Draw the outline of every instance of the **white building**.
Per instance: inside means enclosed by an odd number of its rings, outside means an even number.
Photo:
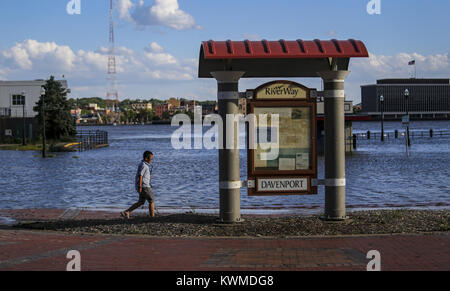
[[[41,88],[47,82],[44,80],[35,80],[33,81],[0,81],[0,116],[17,117],[23,117],[23,106],[25,102],[25,117],[35,117],[38,113],[33,111],[33,108],[39,100],[40,96]],[[66,80],[58,80],[66,90],[68,87]]]
[[[144,109],[142,110],[147,110],[151,111],[153,109],[152,104],[153,103],[145,103],[141,102],[143,103],[135,103],[130,106],[135,110],[139,110]]]

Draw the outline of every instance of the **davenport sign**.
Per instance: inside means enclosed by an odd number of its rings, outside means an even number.
[[[257,190],[261,192],[269,192],[278,191],[282,192],[289,191],[289,192],[293,191],[297,192],[298,191],[308,191],[308,178],[283,178],[273,179],[263,178],[261,179],[257,179]]]

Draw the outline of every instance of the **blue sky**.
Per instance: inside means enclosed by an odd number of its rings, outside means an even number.
[[[450,33],[450,1],[446,0],[381,0],[381,15],[369,15],[366,10],[367,0],[319,0],[315,1],[285,0],[229,0],[225,1],[177,0],[116,0],[115,21],[116,44],[119,56],[118,64],[119,95],[123,98],[148,98],[189,97],[201,99],[215,99],[216,83],[212,80],[198,80],[196,76],[198,54],[201,41],[211,39],[218,40],[269,39],[344,39],[353,38],[363,40],[371,54],[371,59],[353,61],[351,65],[352,74],[347,83],[347,96],[359,102],[359,85],[370,83],[381,77],[409,77],[412,69],[406,65],[408,59],[416,59],[419,77],[450,77],[449,61]],[[73,90],[74,97],[98,95],[104,97],[106,89],[106,51],[108,36],[109,0],[81,0],[81,15],[67,15],[66,10],[67,0],[1,0],[0,5],[0,31],[2,38],[0,45],[0,79],[26,79],[47,78],[50,73],[59,76],[64,74]],[[241,90],[255,86],[267,80],[245,80],[241,85]],[[320,87],[320,80],[297,80],[309,86]],[[149,12],[153,7],[154,13]]]

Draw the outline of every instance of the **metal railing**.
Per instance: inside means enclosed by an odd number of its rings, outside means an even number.
[[[11,110],[10,108],[6,108],[0,107],[0,117],[11,117]]]
[[[449,137],[450,135],[450,130],[443,129],[437,130],[429,129],[431,130],[410,130],[410,138],[416,139],[419,138]],[[353,135],[358,140],[380,140],[382,132],[378,131],[368,131],[363,133],[357,133]],[[396,139],[404,136],[405,132],[404,130],[397,130],[393,131],[385,131],[384,134],[385,139]]]
[[[346,139],[346,146],[352,146],[355,150],[357,147],[357,142],[370,142],[372,141],[377,142],[381,140],[382,131],[368,131],[361,133],[356,133]],[[450,130],[446,129],[442,129],[436,130],[431,129],[429,130],[411,130],[409,135],[410,139],[427,139],[446,138],[450,138]],[[399,139],[404,139],[406,134],[405,130],[397,130],[393,131],[384,131],[384,141],[387,142],[391,141],[392,142]]]
[[[77,138],[79,145],[78,144],[79,151],[83,151],[95,149],[109,144],[108,136],[108,132],[104,131],[96,130],[98,131],[78,131],[77,135]]]

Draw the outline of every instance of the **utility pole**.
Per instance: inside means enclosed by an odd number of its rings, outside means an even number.
[[[115,42],[114,32],[113,9],[113,2],[114,1],[110,0],[109,21],[109,46],[108,50],[107,81],[107,90],[106,99],[107,107],[111,106],[111,101],[115,104],[110,107],[112,113],[119,113],[119,101],[117,85],[117,70],[116,65]],[[117,119],[117,116],[113,117]]]
[[[43,121],[42,138],[43,138],[42,143],[43,141],[42,148],[42,157],[45,158],[46,158],[46,135],[45,116],[45,95],[46,91],[44,87],[42,85],[41,90],[42,104],[41,109],[41,113]]]
[[[22,145],[25,146],[26,146],[26,129],[25,112],[25,103],[26,101],[25,92],[22,92],[22,96],[23,100],[22,104],[23,106],[23,137]]]

